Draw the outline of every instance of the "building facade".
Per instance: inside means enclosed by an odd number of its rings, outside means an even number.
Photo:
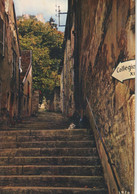
[[[24,50],[22,51],[21,52],[21,59],[22,71],[20,75],[21,93],[21,105],[20,107],[21,117],[31,116],[32,112],[32,51],[28,50]]]
[[[74,14],[72,15],[68,15],[66,25],[64,40],[64,57],[63,66],[61,69],[60,89],[60,103],[61,111],[67,115],[68,116],[72,116],[75,110],[74,93],[74,23],[75,19],[74,18]],[[71,3],[70,2],[69,7]]]
[[[53,96],[49,101],[49,108],[47,108],[51,111],[57,112],[61,112],[60,101],[60,87],[55,87],[54,89]]]
[[[1,0],[0,3],[0,114],[1,122],[7,122],[14,123],[14,122],[18,117],[19,107],[18,109],[19,99],[19,66],[20,52],[18,34],[17,29],[15,12],[14,5],[12,0],[8,1],[9,0]]]
[[[134,193],[134,158],[135,120],[135,79],[130,79],[126,80],[122,83],[111,76],[120,62],[135,60],[135,0],[129,0],[122,1],[116,0],[77,0],[70,0],[68,3],[68,17],[66,27],[66,33],[65,37],[66,41],[64,53],[64,65],[62,71],[61,91],[62,101],[62,111],[68,115],[71,111],[71,106],[74,106],[79,113],[83,112],[89,119],[94,132],[99,153],[104,169],[106,180],[110,193],[126,192]],[[68,104],[71,95],[75,99],[69,103],[73,105]],[[74,89],[71,93],[70,89],[74,82]],[[74,73],[73,83],[71,77]],[[73,73],[71,73],[71,69],[73,66]],[[73,62],[70,63],[72,56]],[[66,53],[66,47],[68,50]]]
[[[39,90],[33,90],[32,93],[32,115],[34,115],[35,116],[38,111],[39,107]]]
[[[32,51],[22,51],[21,53],[19,42],[18,32],[17,27],[15,10],[13,0],[1,0],[0,3],[0,123],[3,125],[7,125],[14,124],[24,116],[30,116],[32,112]]]

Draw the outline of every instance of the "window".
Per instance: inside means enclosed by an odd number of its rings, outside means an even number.
[[[0,17],[0,56],[2,56],[3,58],[4,54],[4,46],[5,32],[5,25],[2,19]]]

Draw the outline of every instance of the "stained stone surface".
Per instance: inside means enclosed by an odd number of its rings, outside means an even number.
[[[0,142],[1,140],[0,149],[0,193],[5,194],[18,194],[53,193],[86,193],[105,194],[107,193],[107,189],[104,178],[101,163],[97,151],[94,138],[92,133],[89,133],[87,129],[68,129],[69,124],[68,119],[61,115],[62,114],[47,112],[41,112],[35,117],[29,118],[21,122],[22,123],[10,128],[0,130]]]

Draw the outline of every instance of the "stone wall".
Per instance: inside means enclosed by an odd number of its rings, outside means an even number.
[[[0,31],[1,35],[0,36],[0,111],[1,117],[0,115],[1,120],[4,124],[8,122],[13,123],[15,119],[17,119],[18,115],[19,91],[19,61],[20,53],[18,36],[17,32],[16,19],[15,14],[14,5],[12,0],[8,1],[9,0],[1,0],[0,3]]]
[[[135,83],[134,79],[125,81],[122,83],[112,77],[112,73],[119,63],[133,59],[135,59],[135,0],[127,0],[123,1],[115,0],[80,0],[78,1],[71,1],[72,5],[69,8],[68,17],[70,12],[76,18],[71,21],[70,31],[67,34],[69,41],[67,44],[71,45],[70,33],[74,22],[74,60],[74,90],[75,106],[78,111],[84,110],[93,126],[98,149],[104,168],[105,176],[109,189],[110,194],[117,193],[115,186],[110,179],[111,179],[109,165],[104,151],[95,126],[92,122],[96,122],[98,128],[100,132],[113,165],[113,168],[122,191],[128,191],[133,194],[134,186],[134,145],[135,123]],[[64,92],[67,92],[67,89],[71,87],[64,76],[64,84],[66,88]],[[86,100],[87,98],[92,109],[94,115],[92,115]],[[64,70],[67,63],[64,59]],[[69,70],[71,66],[69,65]]]
[[[60,87],[56,87],[55,86],[53,95],[50,100],[47,101],[47,109],[45,105],[45,107],[47,110],[57,112],[61,112],[61,108],[60,95]]]
[[[31,116],[32,112],[32,65],[29,69],[29,71],[28,75],[23,83],[23,91],[22,106],[22,115],[23,117],[30,116]]]
[[[54,107],[54,111],[56,112],[60,112],[61,111],[60,106],[60,87],[56,87],[54,90],[54,101],[53,99]]]
[[[21,106],[21,113],[22,117],[31,116],[32,112],[32,51],[30,50],[25,50],[21,52],[22,56],[21,55],[22,61],[21,59],[22,63],[22,67],[21,80],[23,88],[21,89],[23,89],[22,93]]]
[[[68,19],[67,20],[65,33],[64,48],[64,60],[63,67],[61,73],[60,95],[61,107],[61,111],[67,115],[68,116],[72,116],[75,110],[74,93],[74,33],[73,35],[74,31],[74,15],[70,14],[72,15],[68,15]]]
[[[39,103],[39,92],[40,91],[37,90],[33,91],[32,96],[32,115],[36,115],[37,111],[38,113]]]

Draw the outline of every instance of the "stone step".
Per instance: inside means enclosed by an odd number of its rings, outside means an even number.
[[[53,136],[55,135],[49,136],[50,135],[46,135],[44,136],[0,136],[0,142],[24,142],[28,141],[26,142],[31,141],[77,141],[82,140],[80,141],[88,140],[92,140],[94,139],[92,135],[91,136],[87,135],[65,135],[55,136],[57,135]]]
[[[39,124],[25,124],[25,123],[21,125],[16,125],[15,127],[11,127],[7,129],[13,130],[18,128],[19,130],[26,129],[26,130],[28,129],[43,130],[51,130],[49,129],[54,130],[67,129],[69,128],[69,124],[66,124],[66,123],[63,125],[58,124],[54,123],[53,122],[53,121],[45,125],[45,123],[42,124],[39,122],[40,123],[36,122]],[[4,131],[4,128],[3,129]]]
[[[79,187],[83,188],[86,187],[91,188],[95,187],[100,188],[104,187],[104,177],[100,176],[71,176],[51,175],[23,175],[15,176],[17,175],[12,175],[10,176],[0,176],[0,186],[34,186],[53,187]]]
[[[52,165],[48,166],[42,165],[42,166],[38,164],[39,165],[30,165],[20,166],[22,165],[16,166],[0,166],[0,175],[64,175],[89,176],[96,176],[101,175],[103,174],[101,166],[66,166],[54,166]]]
[[[97,155],[97,151],[96,148],[20,148],[16,149],[0,149],[0,156],[31,156],[95,156]]]
[[[103,188],[87,188],[85,185],[85,188],[78,188],[72,187],[74,188],[70,187],[69,188],[67,187],[5,187],[1,188],[0,186],[0,193],[3,194],[65,194],[63,193],[68,194],[108,194],[107,189]]]
[[[36,130],[28,129],[27,130],[23,129],[21,130],[17,128],[15,131],[15,127],[13,130],[0,131],[0,136],[12,136],[16,135],[14,136],[19,135],[17,136],[21,135],[19,136],[23,135],[27,136],[31,135],[32,136],[51,136],[66,135],[79,135],[79,134],[81,135],[86,134],[88,133],[87,129],[70,129],[72,130],[68,129],[48,130],[42,129],[44,130],[38,130],[40,129]]]
[[[95,147],[95,141],[93,140],[89,141],[43,141],[39,142],[41,141],[24,142],[5,142],[0,144],[0,148],[2,149],[7,148],[29,148],[27,147],[32,148],[56,148],[54,147],[58,148],[73,147],[78,148],[82,147],[84,148],[91,147]]]
[[[104,180],[102,167],[96,148],[95,141],[93,135],[86,129],[68,129],[68,124],[66,119],[65,121],[60,114],[52,113],[40,113],[36,118],[29,118],[21,124],[19,124],[14,127],[0,130],[0,142],[1,140],[0,149],[0,193],[3,194],[47,194],[58,194],[85,193],[108,194]]]
[[[77,156],[54,156],[46,157],[42,156],[38,157],[14,157],[10,156],[12,157],[0,157],[0,165],[38,165],[36,164],[43,165],[100,165],[100,160],[98,156],[83,156],[85,157]]]

